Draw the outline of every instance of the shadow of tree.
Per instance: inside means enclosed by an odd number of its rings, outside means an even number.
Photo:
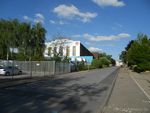
[[[82,79],[84,79],[84,77],[74,77],[76,78],[69,77],[54,79],[53,80],[49,79],[28,84],[20,86],[7,88],[8,89],[1,89],[0,92],[0,107],[1,105],[0,113],[93,113],[93,111],[89,109],[85,109],[88,103],[89,105],[90,101],[97,101],[100,97],[104,99],[104,96],[108,90],[111,83],[112,79],[115,76],[109,76],[98,84],[94,83],[92,84],[88,84],[84,85],[76,83],[76,81],[78,81]]]

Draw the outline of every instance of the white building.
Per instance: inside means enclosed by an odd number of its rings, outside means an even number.
[[[57,39],[57,40],[45,43],[46,47],[44,54],[44,56],[48,58],[53,57],[54,53],[57,54],[58,54],[63,57],[66,56],[70,57],[73,62],[75,59],[78,60],[86,60],[87,62],[91,62],[93,59],[93,54],[87,49],[82,45],[80,41],[75,41],[67,39]]]
[[[123,62],[121,61],[116,61],[116,66],[121,67],[119,66],[123,66]]]

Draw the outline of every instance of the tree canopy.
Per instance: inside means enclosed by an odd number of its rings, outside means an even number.
[[[124,63],[128,63],[126,64],[131,67],[136,67],[134,68],[139,70],[137,71],[143,71],[150,70],[150,41],[147,35],[142,34],[138,34],[137,39],[133,41],[130,42],[127,46],[125,51],[123,51],[120,57]]]
[[[20,21],[16,19],[12,20],[8,20],[0,19],[0,59],[8,59],[25,60],[39,60],[43,58],[43,53],[45,45],[45,36],[46,30],[42,27],[41,23],[37,23],[34,25],[29,23],[21,22]],[[16,50],[16,52],[13,51]]]
[[[111,55],[107,55],[106,53],[98,53],[97,51],[96,55],[97,53],[97,58],[92,61],[92,66],[96,68],[109,67],[107,66],[114,65],[112,66],[116,65],[116,61],[113,59]]]

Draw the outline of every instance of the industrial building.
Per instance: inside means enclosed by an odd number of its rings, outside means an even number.
[[[84,46],[80,41],[75,41],[67,39],[56,39],[56,40],[49,42],[45,43],[46,47],[45,50],[44,55],[46,58],[50,58],[54,56],[54,54],[58,54],[62,57],[69,56],[67,57],[71,58],[71,61],[76,61],[74,60],[81,61],[86,61],[87,63],[91,63],[93,59],[93,54],[85,47]]]

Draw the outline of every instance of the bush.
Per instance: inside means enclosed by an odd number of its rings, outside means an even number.
[[[83,61],[79,62],[78,61],[77,67],[79,71],[83,70],[87,70],[88,68],[85,64],[85,62]]]
[[[143,71],[140,67],[137,66],[133,68],[134,71],[139,73]]]
[[[106,58],[107,57],[102,57],[99,59],[94,59],[92,63],[92,66],[96,68],[99,68],[108,67],[111,62],[111,61]]]
[[[150,70],[150,62],[144,62],[142,63],[141,63],[134,67],[133,70],[136,72],[143,72],[149,70]]]
[[[90,65],[89,67],[90,71],[92,69],[97,69],[92,65]]]
[[[140,68],[141,68],[141,70],[145,71],[150,70],[150,62],[144,62],[146,63],[141,63],[137,66]]]
[[[94,59],[92,62],[93,69],[94,68],[102,68],[102,65],[99,59]]]
[[[100,63],[102,66],[103,67],[108,67],[111,62],[105,57],[103,57],[99,59]]]

